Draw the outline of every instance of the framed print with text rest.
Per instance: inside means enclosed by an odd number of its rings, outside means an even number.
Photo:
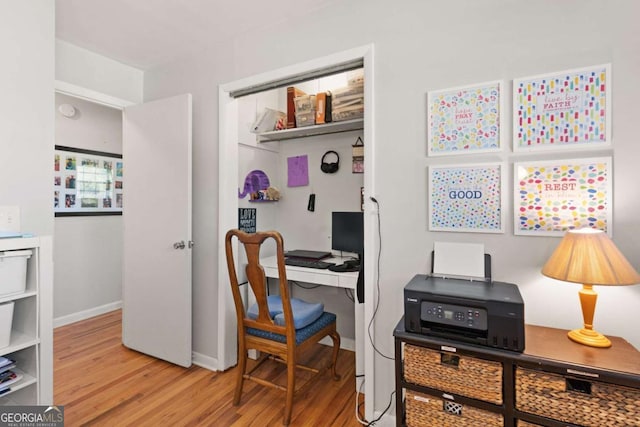
[[[429,231],[446,231],[500,233],[504,233],[504,223],[505,201],[503,195],[505,187],[504,163],[487,163],[481,164],[434,166],[429,166],[429,181],[428,185],[429,199]]]
[[[55,145],[54,155],[54,212],[56,216],[111,215],[121,215],[123,207],[124,173],[122,155]]]
[[[493,152],[501,150],[501,144],[502,134],[501,129],[503,105],[503,85],[501,81],[495,81],[486,83],[428,92],[428,116],[427,125],[428,156],[467,154],[481,152]]]
[[[611,201],[612,187],[612,166],[611,157],[566,160],[520,162],[514,164],[514,235],[561,236],[568,230],[587,227],[604,230],[611,236],[612,205]]]
[[[594,147],[610,146],[611,136],[611,64],[601,65],[517,79],[513,83],[513,131],[514,151],[531,151],[543,149]]]

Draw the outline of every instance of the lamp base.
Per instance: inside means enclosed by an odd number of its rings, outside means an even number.
[[[592,347],[605,348],[611,347],[611,341],[603,335],[593,330],[586,329],[582,328],[583,329],[576,329],[568,332],[568,337],[572,340],[578,343]]]

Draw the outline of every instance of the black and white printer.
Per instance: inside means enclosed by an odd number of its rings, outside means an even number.
[[[490,275],[490,257],[484,254],[483,244],[471,249],[471,255],[465,252],[469,247],[463,248],[456,244],[435,244],[432,264],[434,272],[430,275],[416,274],[404,288],[405,331],[414,333],[435,336],[487,346],[521,352],[524,350],[524,303],[518,288],[515,284],[492,281]],[[446,257],[451,249],[457,260],[463,262],[470,257],[478,261],[478,249],[480,259],[471,275],[465,265],[460,268],[462,275],[452,274],[448,261],[440,261],[443,268],[437,267],[439,262],[439,252]]]

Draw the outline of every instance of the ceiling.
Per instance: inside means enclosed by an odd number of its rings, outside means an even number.
[[[285,20],[299,18],[338,0],[142,0],[56,0],[56,38],[143,70],[146,70],[201,50],[213,44],[229,41],[238,35],[276,24]]]

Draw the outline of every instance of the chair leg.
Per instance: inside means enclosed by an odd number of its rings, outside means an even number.
[[[233,403],[237,406],[240,402],[242,392],[245,370],[246,370],[247,358],[248,356],[246,350],[238,353],[238,359],[236,385]]]
[[[295,358],[287,358],[287,380],[286,401],[284,410],[284,414],[283,425],[287,426],[290,424],[292,411],[295,388],[296,361]]]
[[[333,342],[333,350],[331,366],[331,375],[335,381],[340,381],[341,376],[337,374],[336,370],[337,364],[337,358],[339,353],[340,345],[340,336],[337,331],[333,331],[330,335]]]

